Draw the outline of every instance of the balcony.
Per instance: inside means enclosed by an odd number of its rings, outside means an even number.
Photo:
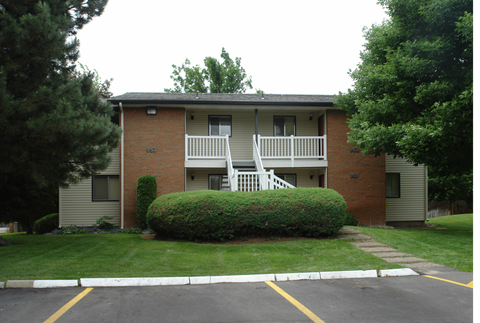
[[[263,164],[264,168],[270,168],[311,167],[327,167],[327,155],[326,136],[298,137],[293,136],[287,137],[271,137],[258,135],[258,148],[259,156]],[[185,167],[227,168],[227,157],[230,153],[228,146],[229,136],[193,136],[185,135]],[[240,160],[253,160],[252,155]],[[253,146],[255,146],[256,136],[254,135]],[[245,143],[245,145],[253,145],[250,143]]]

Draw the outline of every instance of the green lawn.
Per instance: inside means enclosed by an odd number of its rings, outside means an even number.
[[[386,229],[359,227],[354,227],[370,236],[377,241],[384,243],[400,251],[443,265],[467,272],[473,272],[473,214],[447,216],[430,219],[428,223],[436,225],[437,229]]]
[[[359,270],[400,268],[399,264],[390,264],[377,257],[357,249],[347,242],[337,239],[313,240],[315,239],[251,244],[218,244],[145,240],[138,235],[126,234],[69,235],[65,236],[13,234],[3,234],[2,236],[15,245],[7,247],[0,247],[0,281],[20,279],[69,279],[107,277],[156,277],[277,273],[312,272],[346,270]],[[429,221],[441,229],[384,229],[356,227],[376,240],[406,253],[467,272],[473,271],[473,215],[457,215],[433,219]]]
[[[0,248],[0,281],[20,279],[69,279],[107,277],[158,277],[241,274],[310,272],[345,270],[358,270],[399,268],[399,265],[390,264],[374,256],[357,249],[348,242],[337,239],[313,240],[300,240],[251,244],[201,244],[190,242],[177,242],[145,240],[138,235],[124,234],[50,236],[46,235],[28,235],[1,235],[16,245]]]

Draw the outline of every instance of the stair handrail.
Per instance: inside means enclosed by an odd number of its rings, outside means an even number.
[[[228,176],[228,183],[230,187],[231,191],[236,191],[238,190],[237,185],[237,178],[235,170],[234,170],[230,151],[229,142],[229,135],[226,135],[226,160]]]
[[[274,174],[274,170],[270,170],[269,185],[269,189],[277,189],[292,188],[296,188],[295,186],[291,184],[280,178]]]

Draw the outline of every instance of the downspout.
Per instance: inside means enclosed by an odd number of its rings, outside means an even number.
[[[257,147],[258,147],[258,109],[255,109],[255,131],[256,139],[255,139]]]
[[[119,107],[121,114],[121,125],[120,125],[122,130],[121,137],[121,154],[120,158],[121,170],[121,202],[120,206],[121,220],[121,227],[123,230],[124,226],[124,149],[124,113],[123,106],[121,102],[119,102]]]

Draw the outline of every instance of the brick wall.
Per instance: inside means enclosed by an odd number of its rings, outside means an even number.
[[[384,156],[377,157],[371,156],[365,156],[360,152],[356,153],[349,150],[354,147],[347,142],[347,133],[349,129],[346,123],[346,112],[338,110],[329,110],[327,113],[327,121],[328,173],[327,178],[328,188],[334,189],[342,195],[346,201],[348,210],[355,214],[360,223],[368,225],[384,225],[386,221],[385,174],[385,160]],[[358,178],[352,178],[349,174],[358,174]]]
[[[157,115],[146,115],[145,108],[124,108],[125,117],[124,124],[125,166],[124,170],[125,176],[125,187],[124,224],[126,228],[138,227],[136,216],[136,186],[139,177],[145,175],[157,175],[157,196],[170,193],[184,191],[184,161],[185,157],[184,144],[185,139],[184,120],[184,109],[162,108],[157,108]],[[157,148],[155,153],[147,152],[147,148]]]

